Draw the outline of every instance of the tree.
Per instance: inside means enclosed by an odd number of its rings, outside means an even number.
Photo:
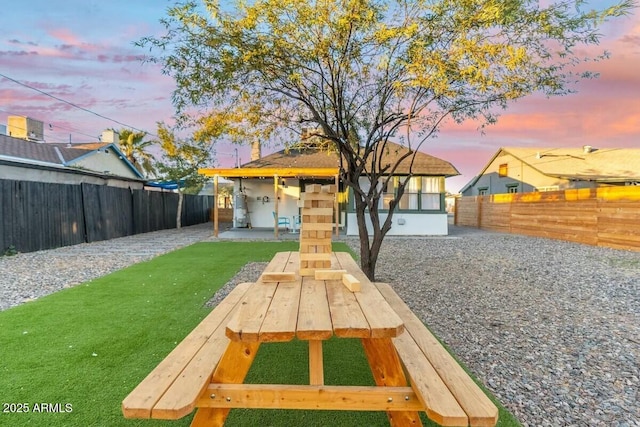
[[[627,14],[634,4],[629,0],[600,11],[584,10],[583,1],[558,1],[543,7],[537,0],[271,0],[237,1],[233,7],[210,0],[202,8],[193,0],[172,6],[163,22],[167,31],[165,36],[144,38],[138,44],[159,52],[149,60],[160,62],[177,83],[173,98],[181,122],[198,124],[206,134],[209,120],[217,126],[225,122],[224,132],[241,140],[254,131],[277,141],[290,141],[302,127],[320,127],[319,137],[332,141],[341,157],[341,177],[354,195],[359,230],[361,265],[368,277],[374,279],[376,262],[383,239],[391,228],[393,212],[411,175],[401,177],[385,221],[381,221],[378,210],[379,200],[401,161],[411,161],[425,140],[435,136],[445,120],[481,119],[484,124],[494,123],[498,109],[507,107],[509,102],[537,92],[553,95],[570,94],[577,79],[595,77],[576,68],[581,62],[605,58],[607,53],[593,58],[582,57],[579,46],[599,43],[598,26],[607,19]],[[394,164],[384,164],[383,154],[392,140],[407,148]],[[195,116],[188,114],[194,106],[205,113]],[[364,221],[368,218],[374,227],[368,231]]]
[[[144,140],[147,135],[145,132],[135,132],[129,129],[121,129],[119,132],[119,148],[129,161],[146,177],[152,176],[155,172],[154,164],[155,160],[154,156],[146,150],[153,144],[153,142]]]
[[[188,141],[178,139],[173,131],[166,127],[165,123],[159,122],[158,127],[159,142],[163,153],[163,159],[157,165],[157,169],[162,180],[173,182],[177,184],[179,198],[176,217],[177,228],[181,228],[181,217],[184,194],[195,193],[199,192],[207,178],[198,174],[198,169],[206,166],[209,161],[211,156],[205,141],[192,139]]]

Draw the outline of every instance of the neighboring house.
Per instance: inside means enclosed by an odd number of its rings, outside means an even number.
[[[125,158],[115,143],[66,144],[35,142],[0,134],[0,179],[7,179],[74,184],[86,182],[94,184],[136,188],[142,188],[144,183],[144,176]]]
[[[300,149],[283,150],[261,158],[257,158],[239,168],[231,169],[204,169],[200,172],[206,175],[224,177],[234,181],[234,227],[244,227],[248,226],[270,228],[274,227],[274,215],[287,218],[291,228],[300,227],[296,223],[300,210],[298,201],[307,184],[337,184],[339,191],[336,204],[336,222],[339,227],[346,228],[347,235],[358,235],[353,196],[346,185],[339,181],[339,158],[337,153],[310,148]],[[447,215],[445,209],[445,178],[460,174],[450,163],[418,151],[413,164],[413,176],[395,212],[390,235],[448,235]],[[408,149],[391,142],[383,158],[391,164]],[[381,201],[381,221],[387,217],[385,209],[397,188],[393,181]],[[408,175],[410,159],[405,159],[398,169],[396,175]]]
[[[471,196],[508,193],[518,193],[540,191],[553,191],[574,188],[591,188],[607,186],[640,185],[640,149],[622,148],[613,148],[599,149],[588,145],[581,148],[528,148],[506,147],[500,149],[476,177],[464,186],[461,192],[463,196]]]

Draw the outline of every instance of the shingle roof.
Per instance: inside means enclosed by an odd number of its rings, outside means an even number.
[[[11,157],[61,165],[86,155],[90,152],[109,144],[102,143],[98,144],[81,144],[70,147],[66,144],[50,143],[36,143],[15,138],[4,135],[0,135],[0,155],[4,156]]]
[[[242,168],[288,168],[335,168],[340,166],[337,153],[310,149],[302,150],[293,149],[279,151],[243,165]],[[451,163],[425,153],[418,151],[415,157],[412,169],[413,173],[419,175],[445,176],[449,177],[459,175],[458,171]],[[409,150],[405,147],[394,143],[388,143],[383,159],[387,163],[392,164]],[[410,157],[402,161],[396,173],[401,174],[408,174],[410,163]]]
[[[628,148],[592,148],[590,152],[581,148],[529,148],[505,147],[501,150],[509,153],[538,170],[545,175],[573,179],[602,181],[613,180],[640,180],[640,149]]]

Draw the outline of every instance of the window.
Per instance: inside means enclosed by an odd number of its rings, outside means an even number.
[[[405,186],[405,190],[397,205],[397,210],[410,211],[442,211],[442,205],[441,196],[444,191],[444,177],[411,177]],[[378,206],[380,210],[389,210],[389,202],[397,196],[397,190],[400,180],[405,180],[407,177],[400,176],[389,180],[381,196]],[[360,182],[362,190],[366,192],[370,186],[370,182],[365,178],[361,178]],[[384,185],[381,181],[379,185]],[[355,210],[355,204],[352,205]]]
[[[507,192],[510,193],[518,193],[518,184],[510,184],[512,185],[507,185]]]
[[[420,178],[416,177],[411,177],[405,186],[405,190],[403,195],[399,203],[399,209],[404,210],[418,210],[418,203]],[[399,180],[403,180],[407,178],[399,178]]]
[[[499,165],[499,169],[498,173],[499,177],[507,177],[508,175],[508,164],[506,163]]]
[[[388,210],[389,208],[389,203],[395,196],[395,179],[389,179],[383,193],[379,203],[379,209],[383,209]],[[381,185],[384,185],[384,181],[381,181]]]
[[[478,195],[481,196],[487,195],[488,189],[489,188],[485,187],[483,188],[478,188]]]
[[[421,177],[421,210],[441,210],[441,194],[444,190],[444,177]]]

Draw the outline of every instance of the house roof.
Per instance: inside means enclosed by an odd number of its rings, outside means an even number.
[[[464,187],[463,191],[474,184],[499,155],[507,153],[527,164],[541,173],[548,176],[573,180],[584,180],[604,182],[640,181],[640,149],[630,148],[599,148],[585,147],[579,148],[503,147],[496,153],[478,175]]]
[[[23,163],[29,163],[42,165],[63,166],[68,166],[79,160],[100,150],[112,149],[121,156],[122,161],[126,163],[139,178],[143,178],[142,174],[132,165],[120,151],[117,146],[111,143],[96,143],[76,144],[54,143],[38,143],[24,140],[4,135],[0,135],[0,158],[7,160],[17,160]]]
[[[310,149],[302,150],[292,149],[279,151],[243,165],[244,168],[340,168],[338,153]],[[413,173],[419,175],[429,175],[449,177],[459,175],[458,171],[451,163],[425,153],[417,151],[412,168]],[[407,148],[398,144],[388,142],[382,159],[389,164],[393,164],[404,154],[408,152]],[[408,174],[411,163],[410,157],[402,161],[397,170],[396,174]]]

